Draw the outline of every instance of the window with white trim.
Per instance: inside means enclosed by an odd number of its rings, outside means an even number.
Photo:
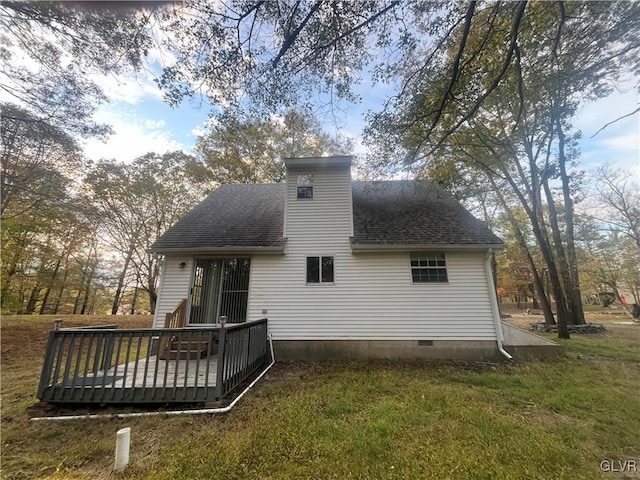
[[[334,283],[334,256],[311,256],[306,258],[306,279],[308,284]]]
[[[411,253],[410,256],[412,283],[447,283],[448,279],[445,256],[443,252],[424,252],[420,253]]]
[[[298,175],[297,180],[297,199],[313,199],[313,174],[305,174],[303,175]]]

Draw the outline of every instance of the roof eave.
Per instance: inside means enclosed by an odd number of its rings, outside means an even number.
[[[486,244],[395,244],[376,244],[354,243],[352,240],[351,249],[353,253],[363,252],[370,253],[381,252],[414,251],[465,251],[503,250],[506,246],[502,243]]]
[[[174,254],[191,255],[203,255],[207,254],[216,255],[249,254],[249,253],[279,255],[284,254],[285,247],[284,242],[282,245],[272,246],[229,246],[213,247],[209,246],[201,247],[196,247],[150,248],[150,252],[162,255]]]
[[[285,158],[284,163],[287,168],[296,167],[323,166],[321,167],[334,166],[340,166],[349,167],[352,163],[353,156],[333,156],[329,157],[312,157],[290,158]]]

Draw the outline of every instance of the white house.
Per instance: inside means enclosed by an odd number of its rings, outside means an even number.
[[[250,184],[222,185],[157,240],[150,249],[164,257],[154,327],[163,327],[166,313],[171,312],[182,299],[187,299],[186,324],[216,323],[222,315],[231,322],[250,321],[268,317],[268,328],[273,337],[277,358],[319,359],[324,358],[499,358],[503,336],[489,262],[491,251],[503,248],[503,242],[433,181],[352,182],[350,174],[351,157],[287,159],[287,184]]]

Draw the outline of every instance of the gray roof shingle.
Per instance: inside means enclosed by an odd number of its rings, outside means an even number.
[[[150,250],[160,252],[176,249],[197,249],[231,247],[278,247],[284,245],[283,231],[285,184],[230,184],[220,186],[170,228],[151,245]]]
[[[413,181],[353,182],[353,201],[354,235],[351,240],[354,247],[358,245],[482,245],[493,246],[502,245],[502,241],[439,186],[434,181]],[[201,250],[221,248],[283,247],[285,242],[283,235],[285,184],[235,184],[222,185],[157,239],[150,249],[157,252],[165,252],[179,250]]]
[[[484,223],[477,219],[447,192],[436,183],[428,180],[410,181],[353,182],[353,200],[354,234],[352,244],[364,244],[387,245],[399,244],[406,245],[502,245],[502,241],[487,228]]]

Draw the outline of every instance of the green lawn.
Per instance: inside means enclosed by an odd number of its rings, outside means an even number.
[[[601,473],[599,463],[605,460],[640,460],[640,327],[608,323],[609,333],[565,341],[567,359],[516,365],[450,364],[395,362],[312,364],[280,362],[229,414],[111,420],[91,420],[60,422],[32,422],[24,412],[34,399],[49,318],[5,316],[2,320],[2,478],[58,478],[241,479],[252,478],[349,479],[565,479],[628,478],[620,473]],[[111,473],[116,430],[125,426],[132,427],[131,466],[123,476]],[[150,325],[149,318],[119,318],[122,327]],[[114,318],[102,317],[102,323],[110,323]]]

